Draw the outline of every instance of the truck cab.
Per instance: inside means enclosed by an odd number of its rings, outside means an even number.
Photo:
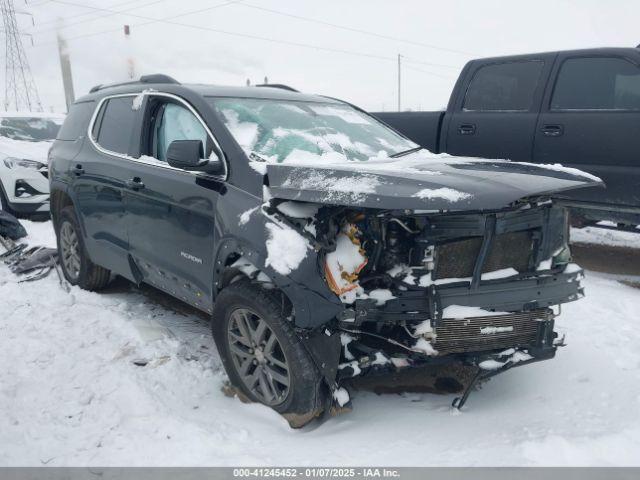
[[[504,159],[542,164],[561,164],[588,172],[601,178],[608,187],[579,189],[563,196],[565,203],[582,216],[592,220],[612,220],[618,223],[640,225],[640,161],[637,155],[640,145],[640,50],[636,48],[600,48],[488,58],[470,61],[461,72],[445,112],[378,113],[377,116],[435,153],[445,152],[453,155]]]

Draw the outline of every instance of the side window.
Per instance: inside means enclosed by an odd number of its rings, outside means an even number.
[[[539,81],[544,62],[538,60],[526,61],[487,65],[480,68],[475,74],[467,90],[462,110],[469,111],[528,111],[531,107],[535,90]]]
[[[137,111],[132,108],[133,96],[111,98],[106,101],[97,117],[92,133],[97,144],[103,148],[112,152],[123,154],[128,154],[130,141],[133,128],[134,128]]]
[[[56,140],[73,141],[86,134],[88,125],[96,103],[92,101],[88,102],[76,103],[71,106],[62,126],[58,132]]]
[[[629,61],[622,58],[612,57],[593,57],[591,58],[575,58],[564,61],[560,70],[555,87],[551,103],[551,110],[640,110],[640,68]]]
[[[181,105],[174,103],[165,103],[160,107],[156,116],[156,121],[153,127],[153,156],[159,160],[166,161],[166,154],[170,144],[175,140],[201,140],[205,154],[210,150],[210,143],[208,140],[208,135],[200,120],[188,109]]]

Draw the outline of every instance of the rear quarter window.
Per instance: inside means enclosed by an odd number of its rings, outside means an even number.
[[[133,96],[111,98],[105,101],[93,127],[92,134],[96,143],[102,148],[111,152],[128,155],[130,141],[135,124],[137,110],[132,109]]]
[[[484,65],[477,70],[467,90],[463,106],[463,111],[526,111],[530,110],[535,92],[539,82],[544,62],[540,60],[523,61]]]
[[[56,139],[66,141],[74,141],[86,134],[89,122],[95,106],[95,102],[91,101],[87,102],[76,103],[71,106],[62,126],[58,132]]]

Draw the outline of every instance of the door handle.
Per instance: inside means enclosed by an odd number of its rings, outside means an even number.
[[[85,173],[85,172],[81,165],[79,164],[77,164],[72,170],[73,173],[77,176],[79,176]]]
[[[542,126],[541,131],[545,136],[553,137],[557,137],[562,135],[563,133],[563,125],[557,124],[547,124]]]
[[[129,189],[136,191],[144,188],[145,186],[144,184],[139,177],[135,177],[126,181],[126,187]]]
[[[474,124],[460,124],[458,128],[458,133],[461,135],[472,135],[476,133],[476,125]]]

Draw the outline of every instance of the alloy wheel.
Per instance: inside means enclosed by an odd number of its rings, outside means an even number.
[[[289,392],[290,384],[289,366],[285,355],[275,333],[261,317],[249,309],[240,308],[231,312],[228,327],[228,344],[235,368],[244,386],[263,403],[270,406],[278,405],[285,401]]]
[[[66,221],[61,225],[60,232],[60,241],[61,259],[66,272],[72,280],[76,280],[78,278],[80,271],[80,264],[81,260],[79,252],[79,245],[77,233],[73,225],[70,222]]]

